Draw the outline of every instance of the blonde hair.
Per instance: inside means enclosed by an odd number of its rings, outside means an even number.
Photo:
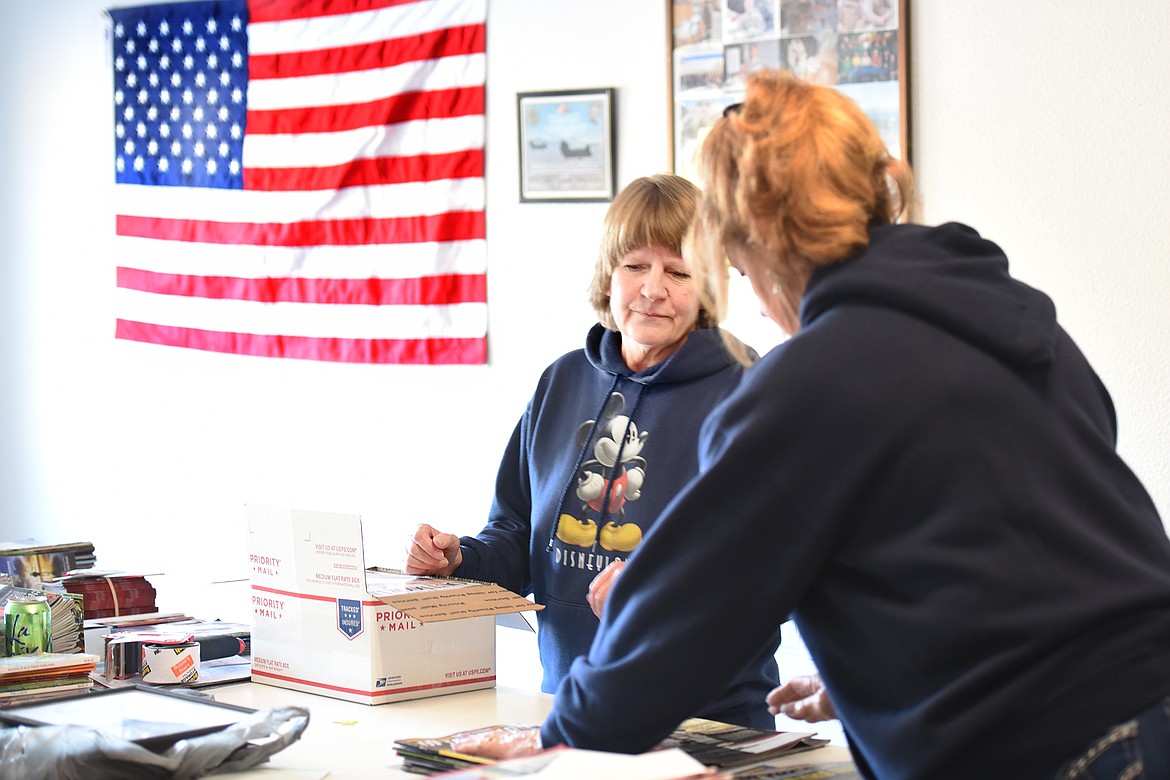
[[[610,294],[612,274],[622,258],[638,248],[661,247],[681,255],[683,241],[695,213],[702,194],[698,187],[685,178],[672,174],[657,174],[633,180],[615,197],[605,216],[603,236],[590,290],[590,301],[602,325],[611,330],[618,330],[610,309]],[[697,328],[713,327],[720,321],[712,316],[712,310],[701,304],[698,315]],[[705,279],[705,275],[694,274],[698,280]],[[708,293],[705,297],[709,300],[714,297]]]
[[[869,227],[890,224],[912,215],[913,177],[908,167],[891,158],[875,126],[852,100],[836,89],[799,80],[784,70],[767,70],[749,76],[743,105],[728,110],[709,132],[699,153],[699,174],[706,185],[686,247],[696,273],[709,275],[724,272],[727,247],[751,247],[774,259],[770,270],[782,284],[805,278],[814,268],[848,259],[868,244]],[[705,285],[717,293],[709,305],[719,313],[727,306],[717,286]]]

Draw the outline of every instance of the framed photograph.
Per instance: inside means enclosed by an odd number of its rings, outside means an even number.
[[[166,748],[179,740],[219,731],[236,723],[255,711],[247,708],[216,702],[212,699],[143,685],[132,687],[100,690],[80,695],[39,701],[0,709],[0,724],[33,726],[52,725],[74,725],[90,727],[156,751]]]
[[[614,89],[600,89],[518,93],[520,202],[572,202],[611,201],[615,194]]]
[[[696,181],[695,158],[708,129],[721,117],[725,106],[742,101],[747,76],[756,70],[783,68],[808,81],[832,86],[853,98],[877,126],[891,155],[910,162],[908,0],[667,0],[671,37],[672,158],[674,172]]]

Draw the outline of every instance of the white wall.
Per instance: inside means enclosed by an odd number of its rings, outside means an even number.
[[[584,297],[605,204],[519,204],[517,195],[516,92],[610,86],[617,88],[619,184],[669,166],[666,8],[659,0],[490,0],[488,31],[488,205],[490,365],[479,367],[354,366],[235,357],[114,341],[111,191],[110,78],[102,0],[57,0],[51,3],[0,3],[0,250],[0,539],[92,540],[101,566],[159,572],[160,606],[211,616],[184,585],[244,577],[243,504],[253,502],[363,513],[370,562],[393,565],[412,524],[424,519],[460,533],[478,530],[488,509],[497,458],[543,366],[579,344],[592,318]],[[1113,392],[1121,424],[1121,449],[1170,519],[1170,316],[1163,302],[1170,287],[1170,143],[1170,5],[1163,0],[1127,0],[1107,7],[1087,0],[977,0],[912,3],[913,159],[924,189],[926,221],[965,220],[1007,249],[1017,275],[1053,295],[1061,318]],[[732,328],[762,349],[775,337],[749,306]]]
[[[1106,5],[1080,0],[980,0],[959,3],[913,2],[913,65],[914,153],[929,222],[964,220],[1006,249],[1015,275],[1052,295],[1061,321],[1088,357],[1112,393],[1119,420],[1119,450],[1152,492],[1164,520],[1170,522],[1170,316],[1165,300],[1170,290],[1170,4],[1162,0],[1126,0]]]

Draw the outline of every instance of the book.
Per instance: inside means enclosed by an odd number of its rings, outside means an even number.
[[[44,684],[13,691],[0,692],[0,707],[4,707],[61,697],[83,694],[93,690],[93,682],[88,677],[83,680],[75,680],[70,682],[56,683],[52,681],[48,681]]]
[[[59,677],[49,677],[37,679],[18,681],[7,681],[0,683],[0,694],[16,692],[38,688],[44,688],[61,685],[74,684],[87,684],[93,682],[87,674],[71,674]]]
[[[0,657],[0,684],[23,679],[42,679],[48,677],[59,676],[63,673],[82,669],[86,673],[95,668],[99,659],[96,655],[81,653],[62,654],[58,653],[40,653],[32,654]]]
[[[702,718],[691,718],[683,721],[658,748],[680,748],[706,766],[727,769],[742,766],[821,747],[830,741],[816,738],[814,732],[780,732],[764,729],[749,728]]]

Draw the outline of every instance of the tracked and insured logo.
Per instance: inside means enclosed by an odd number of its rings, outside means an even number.
[[[351,641],[363,632],[362,615],[362,606],[360,600],[337,599],[337,629]]]

